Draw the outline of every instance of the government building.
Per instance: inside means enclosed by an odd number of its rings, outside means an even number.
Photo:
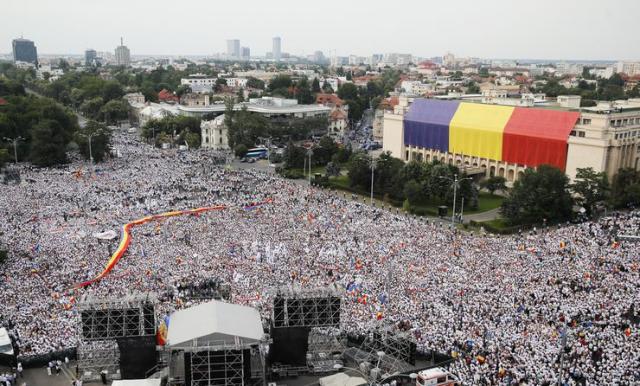
[[[596,172],[606,172],[610,179],[622,168],[628,167],[638,169],[640,165],[640,99],[601,103],[593,107],[574,108],[548,105],[544,107],[526,107],[499,105],[457,100],[415,99],[400,96],[398,105],[384,115],[383,134],[383,150],[407,162],[413,160],[430,162],[438,161],[458,166],[470,175],[505,177],[510,184],[517,180],[527,168],[548,164],[566,172],[570,179],[574,179],[578,168],[592,167]]]

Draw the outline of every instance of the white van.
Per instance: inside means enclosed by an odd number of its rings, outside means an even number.
[[[10,355],[14,355],[13,347],[12,344],[11,339],[6,328],[2,327],[4,328],[0,328],[0,352],[1,354]]]

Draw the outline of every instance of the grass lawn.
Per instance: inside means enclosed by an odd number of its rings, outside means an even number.
[[[315,166],[317,167],[313,167],[311,171],[312,175],[312,177],[315,173],[326,174],[326,167],[324,166]],[[303,168],[293,168],[289,170],[291,170],[306,175],[304,176],[308,176],[308,168],[303,170]]]
[[[480,213],[500,207],[504,198],[500,196],[492,195],[486,192],[480,192],[478,200],[478,209],[475,210],[465,209],[463,214],[471,214]],[[350,188],[348,176],[344,175],[330,178],[330,184],[333,188],[350,192],[354,192],[368,197],[369,192],[362,191],[359,189]],[[419,205],[414,205],[413,208],[419,213],[424,213],[428,215],[437,216],[438,214],[438,206],[442,205],[440,201],[433,201]],[[379,200],[383,198],[374,192],[374,197]],[[451,208],[448,208],[448,215],[451,216]]]
[[[499,230],[504,230],[508,228],[510,228],[509,227],[505,220],[501,218],[497,218],[499,219],[496,219],[480,223],[481,224],[485,224]]]

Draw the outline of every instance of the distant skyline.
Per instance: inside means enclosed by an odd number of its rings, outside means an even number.
[[[404,4],[381,2],[351,2],[327,0],[321,3],[287,0],[265,3],[260,1],[224,2],[189,0],[179,2],[164,0],[113,0],[106,2],[79,0],[3,0],[2,25],[0,29],[0,52],[11,53],[11,40],[21,36],[34,41],[40,54],[81,54],[88,48],[113,53],[122,36],[132,55],[209,55],[225,52],[227,39],[239,39],[242,46],[249,47],[254,55],[261,56],[271,51],[273,36],[282,38],[282,51],[295,55],[307,55],[321,49],[326,56],[369,55],[376,53],[409,53],[422,57],[440,56],[448,52],[464,57],[558,60],[640,60],[640,34],[637,29],[637,16],[640,12],[640,2],[625,0],[540,0],[533,2],[510,0],[459,0],[447,2],[426,1]]]

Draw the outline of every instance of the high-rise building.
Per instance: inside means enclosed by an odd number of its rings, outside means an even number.
[[[273,59],[276,61],[280,61],[282,56],[281,49],[281,38],[279,37],[274,37],[272,40],[272,51]]]
[[[448,52],[443,56],[442,61],[443,66],[449,68],[455,68],[456,64],[456,60],[455,56],[451,53]]]
[[[244,60],[249,60],[250,58],[250,48],[248,47],[241,47],[241,58]]]
[[[325,58],[323,52],[319,50],[318,50],[313,53],[312,61],[313,61],[317,63],[320,63],[325,61]]]
[[[629,76],[635,76],[640,74],[640,62],[621,61],[621,62],[616,63],[616,72],[619,73],[623,73]]]
[[[122,37],[121,39],[121,45],[116,48],[115,50],[115,54],[116,64],[120,66],[125,66],[125,67],[130,65],[130,52],[128,48],[129,47],[124,46]]]
[[[31,63],[37,66],[38,62],[37,53],[37,49],[33,41],[27,39],[19,38],[13,40],[12,44],[13,50],[13,56],[14,62],[24,62]]]
[[[236,39],[231,39],[227,40],[227,57],[230,59],[236,59],[240,58],[240,40]]]
[[[88,49],[86,50],[85,51],[85,66],[91,66],[95,65],[95,63],[97,56],[97,52],[93,49]]]

